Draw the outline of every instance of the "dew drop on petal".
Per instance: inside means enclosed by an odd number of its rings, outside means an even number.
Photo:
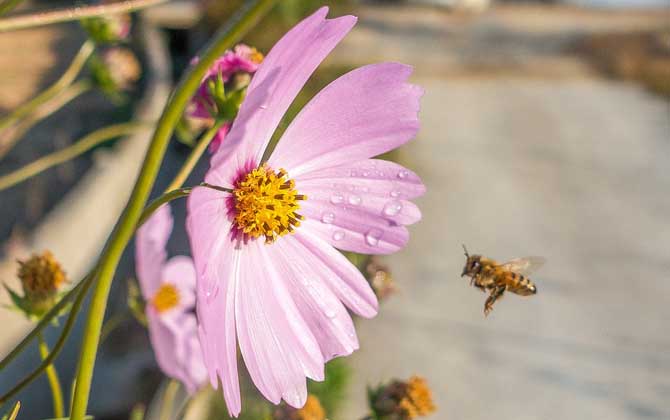
[[[386,216],[396,216],[402,209],[402,204],[398,201],[389,201],[384,207],[383,210],[383,214]]]
[[[264,104],[259,106],[261,107],[259,108],[263,109],[267,109],[267,105]]]
[[[378,245],[379,241],[384,233],[380,230],[378,229],[371,229],[366,233],[365,238],[367,244],[371,246],[375,246]]]
[[[356,195],[350,195],[348,200],[350,204],[354,205],[358,205],[362,202],[361,197],[360,197]]]
[[[396,198],[400,196],[400,192],[398,190],[394,190],[390,192],[390,196]]]
[[[335,218],[335,217],[334,213],[330,212],[325,212],[322,214],[321,221],[325,224],[332,224]]]
[[[338,193],[333,193],[330,199],[331,203],[335,204],[339,204],[343,202],[344,200],[344,198],[342,194]]]
[[[350,175],[351,177],[355,177],[357,176],[357,172],[353,170],[350,171]]]
[[[409,172],[405,170],[400,170],[402,171],[398,172],[398,178],[403,179],[407,178],[409,176]]]
[[[344,231],[338,230],[333,233],[332,237],[335,241],[339,241],[343,239],[344,239],[345,235]]]
[[[370,175],[369,171],[363,171],[362,174],[362,176],[366,177]]]

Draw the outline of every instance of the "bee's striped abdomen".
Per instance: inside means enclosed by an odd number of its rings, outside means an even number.
[[[516,294],[525,296],[534,294],[537,292],[535,284],[528,278],[518,273],[510,272],[507,277],[507,290]]]

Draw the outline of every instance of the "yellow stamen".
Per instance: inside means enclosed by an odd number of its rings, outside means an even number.
[[[326,417],[325,411],[320,402],[318,398],[310,394],[307,399],[305,404],[303,408],[299,409],[294,417],[298,420],[324,420]]]
[[[179,304],[180,300],[179,292],[175,286],[169,283],[164,283],[159,289],[154,296],[152,301],[153,305],[157,312],[161,313],[166,311],[175,307]]]
[[[235,220],[237,227],[244,233],[254,238],[265,236],[267,243],[271,243],[278,237],[294,231],[294,227],[300,226],[300,221],[304,217],[297,213],[299,209],[298,201],[307,199],[306,196],[298,194],[293,180],[289,180],[286,171],[282,169],[276,172],[265,166],[253,170],[237,183],[233,193],[235,200],[235,207],[236,211]]]
[[[263,61],[264,57],[264,55],[255,48],[251,47],[249,55],[249,60],[257,64],[259,64]]]

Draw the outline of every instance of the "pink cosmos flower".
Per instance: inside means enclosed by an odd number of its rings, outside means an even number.
[[[253,48],[243,44],[238,44],[233,51],[227,51],[218,59],[214,63],[205,74],[198,90],[194,96],[189,111],[190,116],[197,118],[208,119],[212,118],[212,114],[210,110],[215,109],[215,103],[210,94],[208,87],[209,81],[216,81],[219,76],[224,83],[228,82],[234,75],[239,73],[251,75],[256,72],[259,64],[263,59],[263,55]],[[193,61],[193,64],[198,62],[197,56]]]
[[[415,136],[419,126],[417,115],[422,88],[406,83],[412,68],[398,63],[385,63],[366,66],[344,75],[322,90],[294,120],[265,164],[261,160],[269,140],[292,101],[315,69],[357,22],[354,16],[326,20],[328,9],[324,7],[289,31],[272,49],[254,75],[238,115],[224,143],[213,156],[205,182],[233,191],[229,193],[208,188],[197,188],[189,195],[187,225],[197,272],[197,309],[201,342],[211,384],[216,387],[220,378],[229,412],[236,417],[241,409],[236,352],[238,344],[251,378],[264,397],[276,404],[282,399],[294,407],[301,407],[307,399],[306,377],[323,381],[325,361],[349,354],[359,347],[354,325],[346,307],[362,317],[373,317],[378,312],[377,298],[361,273],[335,248],[367,254],[388,254],[403,248],[409,238],[406,226],[420,220],[420,211],[410,200],[426,192],[419,176],[395,163],[371,158],[402,145]]]
[[[146,313],[150,338],[158,364],[165,374],[182,382],[190,393],[195,392],[199,386],[205,382],[207,375],[202,358],[202,353],[197,333],[196,315],[193,311],[195,300],[195,271],[192,259],[185,256],[177,256],[167,260],[165,246],[172,230],[173,220],[169,206],[164,205],[138,230],[136,242],[136,270],[142,294],[147,303]]]

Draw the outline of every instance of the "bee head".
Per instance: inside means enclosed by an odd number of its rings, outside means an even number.
[[[469,255],[469,254],[464,244],[462,249],[464,249],[467,260],[462,272],[461,277],[466,276],[473,277],[478,274],[481,270],[482,264],[481,266],[481,261],[482,255]]]

